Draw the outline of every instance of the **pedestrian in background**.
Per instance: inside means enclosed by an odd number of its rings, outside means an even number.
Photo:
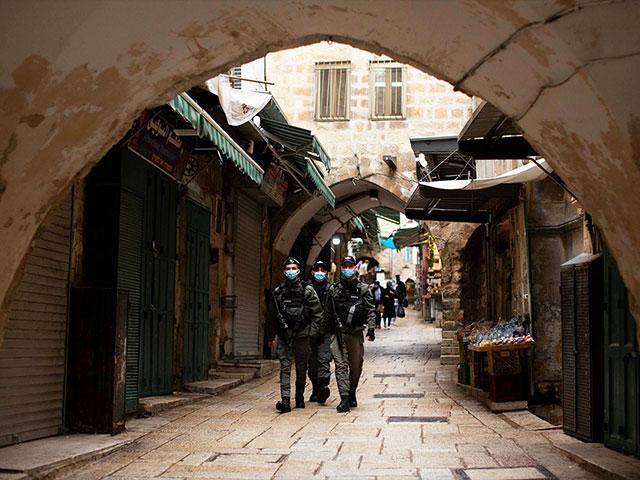
[[[376,320],[376,328],[380,329],[381,323],[382,311],[383,307],[382,302],[383,289],[380,285],[380,282],[376,280],[371,288],[372,295],[373,297],[375,310]]]
[[[387,281],[386,287],[383,291],[382,298],[383,307],[382,320],[383,326],[386,330],[390,327],[392,319],[395,317],[395,309],[396,291],[393,289],[391,281]]]

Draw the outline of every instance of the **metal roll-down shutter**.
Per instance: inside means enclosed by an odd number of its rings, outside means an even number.
[[[0,350],[0,446],[57,434],[62,432],[65,364],[65,338],[66,334],[71,213],[71,202],[69,198],[51,213],[34,242],[33,249],[26,261],[25,272],[12,303]]]
[[[237,298],[237,308],[235,312],[233,334],[235,358],[256,358],[259,354],[259,315],[260,289],[261,281],[260,268],[262,206],[243,194],[237,194],[237,209],[235,235],[235,275],[234,282]]]

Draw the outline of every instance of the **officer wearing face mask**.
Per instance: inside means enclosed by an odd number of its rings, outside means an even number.
[[[359,281],[356,270],[356,262],[353,256],[347,256],[341,261],[340,280],[329,288],[325,305],[325,311],[321,331],[334,334],[331,345],[331,349],[335,364],[335,372],[341,401],[337,408],[337,412],[345,412],[357,406],[356,391],[362,371],[364,350],[364,330],[369,341],[373,341],[375,337],[375,312],[372,295],[367,284]]]
[[[331,334],[319,334],[310,338],[310,353],[308,375],[312,385],[312,393],[309,401],[323,404],[328,398],[330,394],[329,383],[330,383],[331,341]],[[327,293],[330,285],[327,276],[327,268],[324,262],[320,261],[316,261],[312,267],[311,278],[311,284],[319,298],[321,305],[324,305]]]
[[[289,257],[285,262],[283,272],[284,280],[273,292],[273,313],[272,318],[276,323],[276,328],[271,330],[277,332],[277,340],[270,339],[270,345],[273,351],[274,345],[280,361],[280,380],[281,400],[276,403],[276,409],[282,413],[291,412],[291,376],[292,356],[295,360],[296,366],[295,395],[295,408],[305,408],[304,393],[310,346],[309,336],[317,337],[318,331],[322,317],[322,307],[314,288],[301,281],[300,263],[294,257]]]

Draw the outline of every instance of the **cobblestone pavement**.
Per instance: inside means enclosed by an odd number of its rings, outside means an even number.
[[[378,330],[375,343],[366,342],[365,367],[358,393],[359,406],[345,415],[334,411],[338,401],[335,379],[332,379],[332,396],[325,407],[307,403],[306,409],[295,409],[289,414],[278,414],[274,407],[278,389],[276,376],[250,382],[224,394],[193,405],[180,407],[156,417],[130,421],[128,429],[149,432],[131,445],[99,460],[59,473],[55,479],[105,479],[112,480],[160,478],[167,479],[375,479],[455,479],[480,480],[557,478],[562,479],[587,479],[596,478],[562,455],[553,445],[576,441],[529,414],[493,414],[476,401],[465,396],[455,384],[455,369],[438,365],[440,331],[419,321],[413,313],[388,330]]]

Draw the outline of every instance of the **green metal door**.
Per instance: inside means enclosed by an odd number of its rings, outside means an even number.
[[[147,186],[145,208],[143,262],[142,310],[140,336],[141,340],[139,387],[139,396],[158,395],[171,393],[173,385],[173,330],[175,311],[176,220],[177,188],[175,182],[151,166],[147,166],[146,177]]]
[[[184,360],[183,379],[185,383],[204,379],[207,375],[208,363],[208,323],[209,301],[209,250],[210,212],[191,202],[187,202],[187,230],[186,234],[187,262],[185,275],[184,316],[185,321],[184,332]]]
[[[614,260],[607,251],[604,260],[605,277],[604,281],[605,341],[605,443],[608,447],[628,453],[638,454],[639,390],[639,357],[636,336],[636,326],[629,309],[627,292]]]

